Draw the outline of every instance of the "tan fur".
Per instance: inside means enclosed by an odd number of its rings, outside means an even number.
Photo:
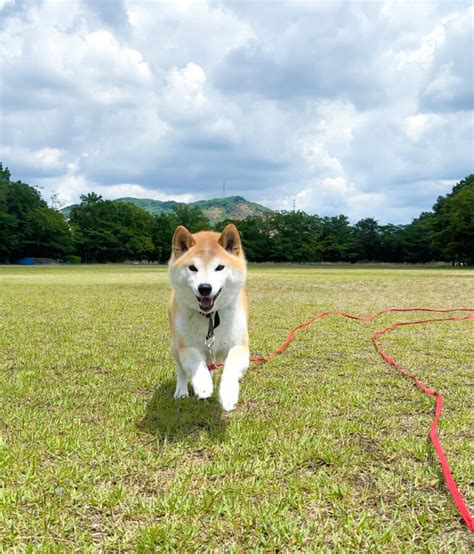
[[[171,259],[171,263],[180,266],[189,264],[189,259],[196,255],[202,258],[204,262],[208,262],[215,254],[217,248],[220,254],[228,265],[240,268],[245,267],[245,260],[242,249],[240,247],[238,256],[232,255],[225,250],[219,242],[221,234],[210,231],[203,231],[190,235],[195,243],[184,253],[176,255],[176,248],[173,248],[173,254]]]
[[[172,245],[172,254],[169,266],[170,279],[173,289],[170,294],[168,307],[170,329],[172,337],[172,348],[178,368],[178,381],[175,397],[187,396],[186,374],[190,376],[196,393],[201,398],[207,398],[212,392],[212,379],[210,385],[201,365],[209,354],[206,350],[204,344],[209,319],[204,318],[199,310],[206,310],[211,314],[214,309],[219,311],[222,322],[220,327],[215,332],[216,339],[214,353],[217,359],[226,360],[220,390],[220,401],[225,410],[234,409],[238,399],[239,389],[238,382],[248,367],[249,354],[247,325],[248,309],[247,295],[244,286],[246,275],[246,263],[239,234],[235,226],[230,223],[220,234],[212,231],[202,231],[192,235],[184,226],[179,226],[174,233]],[[197,289],[205,283],[211,283],[213,304],[206,306],[203,298],[199,299]],[[216,269],[217,265],[222,265],[224,270]]]
[[[188,234],[193,238],[189,242],[192,246],[184,253],[174,254],[177,250],[173,244],[173,253],[170,263],[178,267],[188,265],[191,258],[197,255],[206,263],[214,256],[217,248],[218,248],[227,265],[241,270],[245,269],[246,261],[239,241],[238,256],[230,254],[222,247],[221,240],[225,233],[220,233],[209,231],[202,231],[194,234]],[[175,294],[171,289],[169,299],[169,321],[172,334],[174,333],[174,327],[175,315],[179,308],[178,304],[175,301]],[[240,300],[245,311],[248,315],[248,299],[246,289],[242,288],[240,295]],[[182,237],[182,229],[187,230],[183,227],[178,227],[179,233],[178,238]],[[231,227],[237,231],[234,225],[230,224]],[[248,345],[248,338],[246,342]]]

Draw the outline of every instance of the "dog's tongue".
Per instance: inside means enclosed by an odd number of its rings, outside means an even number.
[[[212,306],[213,301],[212,297],[208,296],[209,297],[201,297],[200,302],[201,306],[204,308],[208,308]]]

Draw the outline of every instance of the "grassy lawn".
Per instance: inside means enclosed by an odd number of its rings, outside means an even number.
[[[166,314],[167,288],[166,268],[145,266],[0,268],[0,550],[57,552],[244,551],[294,551],[467,552],[473,545],[445,486],[427,435],[435,403],[376,356],[370,341],[370,333],[395,321],[420,318],[415,314],[393,314],[365,324],[331,316],[299,334],[285,353],[267,364],[253,366],[244,378],[240,405],[234,413],[223,414],[217,401],[173,400],[174,368],[170,352]],[[344,310],[359,316],[388,307],[474,307],[474,271],[465,269],[253,268],[249,272],[251,352],[266,355],[282,341],[291,327],[323,310]],[[428,385],[441,390],[446,402],[439,433],[456,481],[467,503],[474,508],[473,395],[474,321],[401,328],[379,340],[386,351]]]

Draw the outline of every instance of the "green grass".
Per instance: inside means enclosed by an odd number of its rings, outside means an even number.
[[[391,315],[367,324],[330,317],[301,332],[283,355],[266,364],[251,367],[243,381],[241,401],[235,413],[223,414],[216,400],[173,399],[174,375],[166,321],[167,281],[165,268],[138,266],[0,268],[0,550],[55,552],[278,551],[467,552],[473,545],[447,491],[426,433],[433,415],[433,401],[387,365],[375,354],[369,338],[373,331],[399,319],[416,319],[416,315]],[[387,307],[458,307],[474,304],[474,273],[471,269],[251,268],[249,277],[251,351],[261,355],[273,350],[293,326],[320,311],[341,309],[362,315]],[[401,328],[381,338],[382,347],[430,386],[441,389],[446,400],[439,433],[457,483],[468,504],[473,507],[473,321]]]

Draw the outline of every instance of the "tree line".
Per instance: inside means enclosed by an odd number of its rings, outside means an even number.
[[[263,216],[253,216],[241,221],[225,220],[212,227],[202,212],[194,206],[178,205],[169,213],[153,215],[135,205],[107,200],[94,193],[81,196],[81,202],[72,208],[67,221],[59,211],[48,206],[36,189],[20,181],[12,182],[9,170],[0,164],[0,263],[11,263],[22,257],[46,257],[71,262],[121,262],[127,260],[146,260],[164,263],[170,258],[172,234],[177,225],[184,225],[192,232],[204,229],[220,230],[229,222],[235,223],[239,229],[248,260],[256,262],[367,262],[422,263],[441,261],[456,263],[474,264],[474,174],[457,183],[449,194],[439,197],[430,212],[424,212],[408,225],[380,225],[374,218],[365,218],[352,225],[345,215],[322,217],[299,211],[271,212]]]

